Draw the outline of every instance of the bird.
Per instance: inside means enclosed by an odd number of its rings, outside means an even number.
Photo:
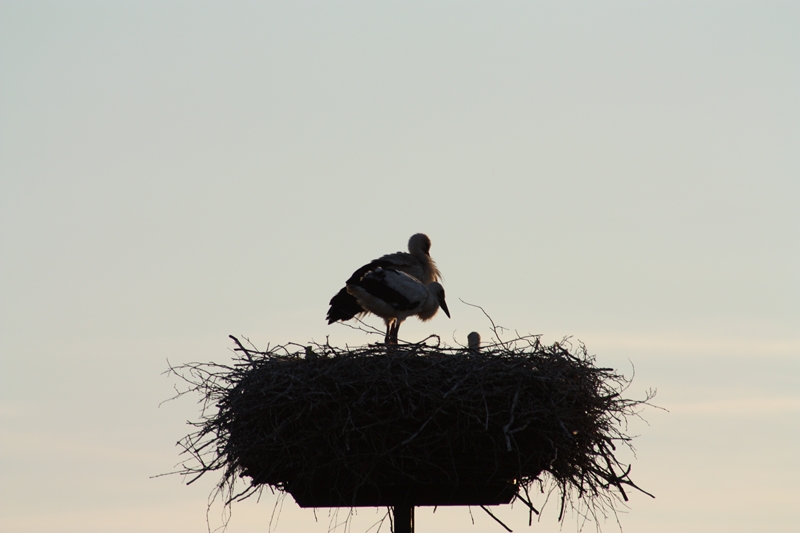
[[[423,233],[418,233],[411,236],[408,242],[408,252],[399,252],[384,255],[374,260],[355,271],[347,281],[346,285],[359,280],[370,272],[379,268],[391,269],[409,274],[424,284],[439,280],[442,275],[430,255],[431,239]],[[330,306],[326,317],[329,324],[339,321],[347,321],[366,312],[364,308],[359,305],[355,297],[349,293],[345,285],[329,302]]]
[[[435,281],[425,284],[416,278],[404,272],[388,268],[379,267],[368,272],[358,279],[349,281],[346,287],[347,292],[354,297],[362,310],[380,316],[385,321],[387,329],[384,344],[396,344],[400,324],[410,316],[416,316],[424,321],[431,319],[441,307],[449,319],[450,315],[445,299],[445,291],[441,284]]]

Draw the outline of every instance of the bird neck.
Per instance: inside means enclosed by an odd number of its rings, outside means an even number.
[[[428,291],[428,294],[420,309],[419,313],[417,314],[418,318],[424,321],[431,319],[437,312],[439,308],[439,304],[436,296]]]

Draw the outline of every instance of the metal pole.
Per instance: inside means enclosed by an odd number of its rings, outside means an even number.
[[[394,533],[414,533],[414,507],[406,505],[397,505],[393,507]]]

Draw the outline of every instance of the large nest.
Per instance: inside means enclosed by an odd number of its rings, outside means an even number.
[[[261,351],[238,344],[233,365],[195,363],[171,369],[202,396],[203,410],[195,431],[178,443],[193,460],[183,463],[181,472],[195,478],[213,471],[222,471],[219,489],[227,492],[229,501],[248,496],[265,486],[291,493],[301,506],[414,505],[483,505],[509,502],[515,495],[535,511],[527,492],[533,483],[561,491],[561,520],[566,503],[584,502],[591,513],[610,511],[621,498],[627,500],[624,486],[636,487],[629,476],[630,467],[614,457],[618,443],[629,443],[626,420],[653,396],[636,401],[621,397],[631,381],[610,369],[597,367],[582,345],[573,348],[568,341],[544,346],[537,335],[483,347],[480,352],[428,343],[393,346],[379,345],[342,349],[327,345],[287,345]],[[238,477],[248,478],[245,489],[237,493],[233,485]]]

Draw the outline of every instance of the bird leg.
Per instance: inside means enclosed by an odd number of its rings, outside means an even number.
[[[397,344],[397,331],[399,327],[399,323],[397,320],[393,320],[387,323],[387,330],[385,338],[385,344]]]
[[[387,321],[386,326],[387,326],[384,343],[388,345],[389,344],[390,344],[392,339],[393,321]]]

